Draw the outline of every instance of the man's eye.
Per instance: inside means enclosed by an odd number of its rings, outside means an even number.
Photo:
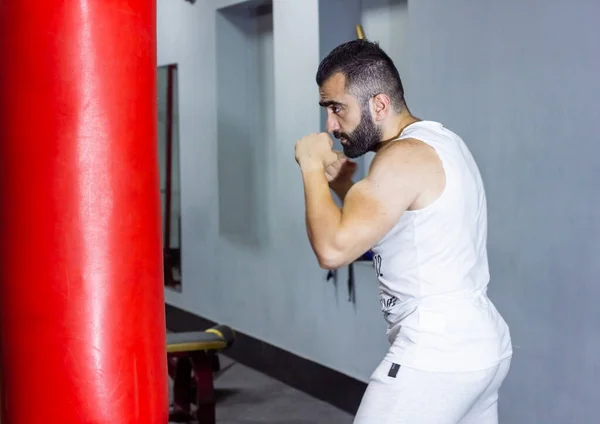
[[[342,109],[338,106],[333,106],[332,109],[333,113],[338,114],[341,110]]]

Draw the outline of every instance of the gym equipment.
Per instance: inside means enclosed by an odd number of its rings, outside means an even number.
[[[165,354],[166,338],[157,147],[156,2],[140,0],[115,1],[41,1],[11,0],[0,5],[0,54],[3,60],[0,82],[0,187],[3,196],[0,211],[0,353],[3,424],[59,423],[64,424],[165,424],[168,419],[168,378]]]
[[[172,410],[169,415],[169,422],[187,422],[194,419],[203,424],[214,424],[216,420],[215,413],[215,401],[213,372],[218,369],[218,352],[230,347],[234,343],[235,334],[230,327],[222,325],[218,325],[203,331],[195,332],[167,333],[167,350],[169,369],[169,374],[174,381],[173,396],[174,400]],[[193,403],[197,407],[195,417],[190,410]]]
[[[357,23],[356,28],[357,38],[360,39],[364,39],[365,37],[362,25],[358,24]]]

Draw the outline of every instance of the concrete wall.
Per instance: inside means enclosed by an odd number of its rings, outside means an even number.
[[[501,422],[558,424],[567,423],[597,423],[600,338],[598,332],[600,321],[600,226],[597,212],[600,206],[600,174],[599,157],[600,111],[597,104],[600,93],[600,56],[598,52],[600,3],[580,0],[574,4],[558,0],[492,2],[420,0],[410,3],[410,51],[411,85],[408,97],[415,113],[425,118],[439,120],[463,136],[479,163],[487,189],[489,206],[489,249],[492,280],[489,292],[511,326],[515,350],[513,367],[502,393]]]

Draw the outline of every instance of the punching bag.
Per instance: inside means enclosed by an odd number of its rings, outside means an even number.
[[[0,2],[0,183],[2,198],[0,217],[0,348],[2,372],[2,424],[58,423],[63,424],[165,424],[168,420],[168,398],[159,173],[157,153],[156,26],[155,1],[140,0],[9,0]]]

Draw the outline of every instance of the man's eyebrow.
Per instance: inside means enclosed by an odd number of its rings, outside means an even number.
[[[320,101],[319,104],[320,106],[325,108],[331,106],[343,106],[343,104],[339,102],[331,100],[326,100],[328,101]]]

